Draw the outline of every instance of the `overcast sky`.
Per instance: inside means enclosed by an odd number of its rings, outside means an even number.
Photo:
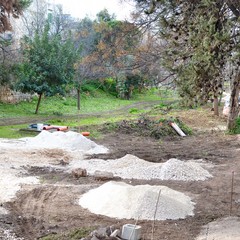
[[[87,15],[91,18],[95,18],[96,14],[100,11],[106,8],[110,14],[116,13],[114,14],[116,15],[118,20],[122,20],[126,19],[130,20],[130,12],[132,8],[133,10],[133,3],[128,3],[124,2],[121,4],[119,0],[54,0],[52,1],[56,4],[61,4],[63,7],[63,12],[66,13],[70,13],[73,17],[82,19],[83,18]]]

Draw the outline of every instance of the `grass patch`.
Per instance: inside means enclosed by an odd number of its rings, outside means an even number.
[[[18,130],[26,128],[26,125],[13,125],[9,126],[0,126],[0,137],[3,138],[14,138],[31,137],[36,136],[37,133],[35,132],[20,131]]]
[[[43,240],[63,240],[67,239],[70,240],[74,240],[81,239],[89,235],[94,229],[93,227],[91,227],[87,228],[75,229],[74,230],[68,233],[64,234],[51,234],[47,236],[38,239]]]
[[[236,125],[234,129],[228,132],[231,134],[240,134],[240,118],[239,116],[236,120]]]
[[[141,114],[146,113],[146,110],[135,107],[131,108],[125,112],[124,108],[134,103],[149,101],[147,102],[165,100],[162,98],[170,96],[170,93],[163,93],[155,88],[142,94],[135,94],[132,100],[122,100],[102,91],[99,89],[92,94],[82,93],[81,100],[81,108],[80,113],[77,109],[77,99],[73,97],[63,97],[59,96],[51,97],[45,97],[43,96],[38,115],[34,114],[38,99],[36,96],[29,102],[23,102],[16,104],[8,104],[0,103],[0,119],[15,118],[27,118],[29,123],[33,119],[32,123],[41,122],[48,123],[54,125],[61,125],[68,126],[71,128],[79,129],[79,131],[88,131],[89,126],[109,123],[109,124],[118,122],[126,119],[130,120],[138,118]],[[26,125],[0,126],[0,137],[5,138],[17,138],[29,136],[34,136],[38,133],[20,132],[19,129],[28,127],[27,123]],[[101,135],[97,132],[99,131],[92,130],[91,136],[98,137]],[[82,115],[85,114],[95,114],[95,116],[87,117],[89,116],[78,117],[79,113]],[[35,120],[38,118],[43,119],[46,117],[51,120],[46,121],[44,120]],[[122,109],[114,113],[110,111],[120,109]],[[148,112],[150,116],[152,113]]]
[[[117,109],[131,104],[142,101],[151,101],[164,100],[169,99],[170,94],[162,94],[160,90],[153,89],[148,91],[144,92],[144,94],[135,94],[131,100],[122,100],[100,90],[95,91],[94,94],[89,94],[83,93],[81,97],[81,108],[80,112],[83,114],[90,113],[100,113],[108,111]],[[39,110],[39,116],[52,116],[50,115],[60,116],[78,114],[77,105],[77,101],[76,97],[63,97],[59,96],[49,97],[43,96],[42,99]],[[35,111],[38,99],[38,97],[34,97],[30,102],[25,101],[15,104],[10,104],[0,103],[0,118],[22,117],[25,116],[32,117],[36,116]]]

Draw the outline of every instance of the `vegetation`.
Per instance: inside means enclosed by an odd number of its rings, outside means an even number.
[[[42,240],[60,240],[69,239],[74,240],[81,239],[89,235],[94,229],[93,227],[89,228],[86,228],[76,229],[71,232],[70,232],[67,234],[51,234],[47,236],[40,238]]]
[[[133,99],[129,100],[120,100],[115,97],[100,90],[94,89],[96,90],[89,93],[87,90],[82,96],[82,107],[79,115],[76,105],[76,99],[73,97],[63,97],[59,96],[49,97],[43,97],[42,104],[44,107],[38,115],[40,122],[44,121],[51,124],[58,125],[66,125],[72,128],[80,128],[81,131],[87,131],[91,125],[97,125],[107,123],[113,123],[121,121],[125,119],[135,119],[143,114],[156,115],[154,111],[153,112],[149,111],[149,107],[145,108],[144,102],[147,102],[154,106],[156,101],[162,101],[164,102],[173,101],[173,96],[170,92],[165,90],[161,91],[157,90],[135,95]],[[31,102],[21,102],[17,104],[0,104],[0,119],[15,118],[17,117],[20,121],[27,118],[27,122],[31,123],[36,123],[36,117],[34,113],[34,108],[38,100],[36,96]],[[26,132],[19,133],[19,129],[29,127],[26,123],[25,125],[1,126],[0,137],[8,137],[15,138],[22,137]],[[156,104],[157,108],[161,110],[161,106]],[[165,105],[161,104],[164,112]],[[92,114],[92,116],[85,115],[83,114]],[[144,104],[138,104],[142,102]]]
[[[42,102],[40,117],[54,116],[54,121],[67,115],[79,115],[80,111],[84,113],[103,112],[133,103],[138,99],[152,91],[153,96],[148,95],[144,98],[155,100],[155,89],[164,88],[164,84],[173,89],[177,89],[183,101],[184,105],[193,108],[205,104],[210,100],[214,103],[214,113],[218,116],[218,102],[224,90],[227,71],[231,73],[231,108],[227,127],[232,130],[236,125],[235,121],[239,110],[237,100],[239,93],[240,80],[239,67],[239,25],[240,7],[238,1],[219,0],[211,1],[204,0],[192,1],[184,1],[136,0],[135,22],[119,21],[105,9],[99,12],[94,20],[87,18],[80,20],[75,20],[63,14],[61,7],[55,7],[49,11],[47,2],[37,0],[32,4],[36,9],[36,15],[31,10],[25,13],[23,23],[23,30],[26,35],[22,38],[21,53],[13,49],[13,41],[4,39],[0,41],[2,52],[2,61],[0,65],[0,85],[6,84],[23,92],[28,92],[38,95],[30,103],[22,102],[12,106],[4,104],[0,105],[2,109],[1,118],[12,116],[26,116],[33,117],[33,104],[37,105],[35,113],[39,111]],[[5,13],[13,13],[17,6],[21,9],[27,8],[31,1],[26,0],[16,1],[3,5]],[[163,115],[176,106],[167,106],[162,103],[153,109],[148,114],[156,115],[159,108]],[[144,109],[132,106],[125,111],[133,117],[145,113]],[[70,96],[77,93],[76,99]],[[49,96],[55,96],[50,100]]]
[[[177,86],[182,97],[193,102],[193,104],[200,103],[206,103],[207,100],[214,99],[214,104],[215,114],[218,115],[218,100],[223,90],[223,81],[229,78],[231,79],[231,108],[228,123],[228,128],[232,129],[239,111],[237,99],[239,94],[240,75],[239,70],[239,37],[239,28],[240,6],[239,1],[218,0],[212,1],[205,0],[191,1],[164,1],[154,0],[150,1],[142,0],[136,0],[138,16],[140,16],[139,24],[146,27],[154,29],[154,36],[158,41],[160,50],[157,57],[165,59],[162,64],[169,73],[169,77]],[[225,76],[226,72],[231,72],[230,76]]]
[[[125,120],[117,124],[116,127],[117,132],[121,131],[130,134],[128,133],[133,133],[142,136],[146,137],[146,136],[155,138],[156,139],[160,139],[166,136],[174,136],[178,135],[176,132],[170,125],[171,122],[175,122],[183,131],[186,135],[188,135],[192,134],[192,130],[187,126],[180,120],[177,118],[167,118],[169,117],[159,119],[159,116],[157,119],[152,117],[151,118],[145,115],[143,115],[139,118],[138,118],[134,121]]]
[[[74,46],[70,38],[63,42],[60,36],[57,35],[51,36],[49,32],[50,30],[49,23],[45,27],[43,35],[36,33],[34,38],[32,39],[26,37],[24,40],[25,47],[23,53],[24,58],[25,56],[25,61],[20,65],[19,72],[20,81],[17,84],[17,88],[23,92],[37,93],[39,97],[35,113],[37,114],[42,96],[45,92],[46,95],[64,94],[66,85],[70,83],[73,78],[74,74],[74,64],[77,58],[77,51]]]

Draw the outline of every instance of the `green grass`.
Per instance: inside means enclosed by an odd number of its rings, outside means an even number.
[[[236,120],[236,124],[234,129],[229,132],[231,134],[240,134],[240,118],[239,116]]]
[[[155,90],[148,91],[143,94],[135,94],[131,100],[122,100],[111,95],[103,92],[101,90],[97,91],[92,95],[87,95],[83,92],[81,99],[81,108],[80,112],[83,114],[88,113],[95,113],[100,112],[100,113],[120,108],[137,102],[144,101],[149,101],[164,100],[169,99],[169,93],[163,93],[154,89]],[[52,115],[59,116],[74,114],[78,114],[77,105],[77,99],[73,97],[66,97],[57,96],[53,97],[43,97],[40,106],[38,116],[48,116]],[[35,111],[38,99],[37,97],[34,97],[31,102],[22,102],[15,104],[10,104],[0,103],[0,118],[23,117],[25,116],[32,117],[36,116]]]
[[[37,133],[32,132],[20,131],[18,130],[21,129],[26,128],[26,125],[24,124],[20,125],[16,125],[4,126],[0,126],[0,137],[3,138],[18,138],[35,136]]]
[[[52,97],[43,97],[40,107],[38,116],[42,118],[47,117],[51,119],[47,123],[58,125],[66,125],[72,128],[80,129],[80,131],[88,131],[88,126],[93,125],[98,125],[106,123],[114,123],[126,119],[132,119],[136,118],[140,115],[146,113],[146,110],[134,107],[125,111],[118,111],[113,114],[106,112],[113,110],[119,109],[137,102],[169,100],[172,95],[164,90],[164,92],[154,89],[148,91],[143,94],[135,94],[131,100],[122,100],[100,90],[90,94],[83,93],[81,97],[81,108],[80,113],[77,109],[77,99],[73,97],[62,97],[58,96]],[[34,114],[38,99],[35,96],[31,102],[23,102],[16,104],[6,104],[0,103],[0,119],[13,118],[22,118],[26,117],[29,119],[36,119],[36,114]],[[17,130],[29,127],[26,123],[25,125],[4,126],[0,126],[0,138],[18,138],[27,136],[31,136],[35,133],[21,132]],[[83,114],[94,113],[98,115],[92,116],[78,117],[78,113]],[[72,115],[77,115],[74,117],[68,118]],[[97,132],[92,135],[98,136]]]
[[[42,240],[66,240],[64,239],[74,240],[81,239],[89,235],[94,229],[93,227],[88,227],[90,228],[86,228],[76,229],[68,233],[58,234],[51,234],[47,236],[40,238]]]

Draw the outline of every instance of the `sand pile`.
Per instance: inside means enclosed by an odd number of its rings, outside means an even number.
[[[72,131],[66,132],[54,132],[52,133],[47,131],[43,131],[35,137],[24,138],[20,139],[26,143],[24,144],[28,147],[35,148],[57,148],[69,150],[74,151],[81,151],[87,154],[92,154],[105,153],[109,150],[108,149],[102,146],[96,144],[96,143],[85,137],[81,134]]]
[[[146,185],[132,186],[125,183],[111,181],[111,182],[106,183],[99,187],[91,190],[85,194],[80,198],[79,203],[83,208],[86,208],[93,213],[120,219],[128,219],[153,220],[159,193],[161,191],[156,213],[155,220],[178,219],[183,219],[187,216],[193,216],[194,204],[189,197],[182,193],[173,190],[164,186],[154,186]]]
[[[19,170],[17,174],[17,171],[13,169],[3,169],[1,166],[0,169],[0,173],[1,171],[0,178],[0,187],[1,191],[0,198],[0,203],[9,201],[14,197],[15,197],[16,192],[20,190],[21,188],[21,184],[35,184],[39,183],[39,180],[35,177],[22,177],[18,176]]]
[[[171,159],[164,163],[153,163],[140,159],[135,156],[128,154],[122,158],[114,160],[106,160],[96,159],[80,161],[75,161],[69,164],[71,169],[78,168],[82,168],[86,169],[89,174],[94,174],[95,171],[103,171],[112,172],[116,176],[120,177],[124,179],[143,179],[148,180],[152,179],[167,180],[172,180],[193,181],[204,180],[213,176],[209,172],[201,167],[200,163],[193,162],[191,161],[187,162],[181,161],[177,159]]]

